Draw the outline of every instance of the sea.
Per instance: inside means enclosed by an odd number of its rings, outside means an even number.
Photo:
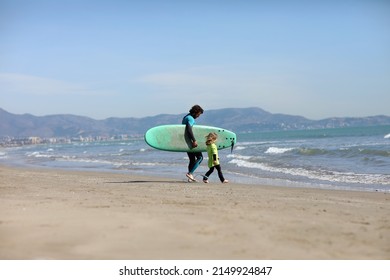
[[[237,134],[237,142],[233,149],[219,150],[220,161],[225,178],[232,183],[292,187],[381,192],[390,193],[390,125],[384,126],[355,127],[303,130],[245,133]],[[186,153],[161,151],[149,147],[140,136],[139,138],[123,141],[77,142],[60,144],[50,144],[28,145],[16,147],[0,148],[0,163],[13,166],[38,167],[61,169],[121,173],[163,177],[186,181],[186,175],[188,160]],[[204,160],[194,176],[201,181],[202,177],[207,171],[207,154],[204,152]],[[220,182],[215,171],[208,179],[212,182]]]

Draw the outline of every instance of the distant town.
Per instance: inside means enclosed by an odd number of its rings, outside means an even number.
[[[79,142],[93,142],[116,141],[121,141],[132,140],[142,137],[140,136],[131,136],[124,134],[125,135],[105,136],[91,136],[85,137],[81,136],[77,137],[57,137],[43,138],[35,136],[25,137],[0,137],[0,147],[16,147],[28,145],[51,144],[67,144]]]

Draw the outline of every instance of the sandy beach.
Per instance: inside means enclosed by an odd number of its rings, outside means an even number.
[[[198,183],[188,183],[184,181],[153,177],[143,177],[125,174],[18,168],[0,166],[0,259],[6,260],[31,259],[130,259],[222,259],[352,259],[390,259],[390,193],[343,191],[236,184]]]

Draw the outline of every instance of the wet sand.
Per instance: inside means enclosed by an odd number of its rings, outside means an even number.
[[[298,259],[352,259],[390,259],[390,193],[343,191],[236,184],[202,183],[189,183],[175,179],[139,176],[124,174],[17,168],[0,166],[0,259],[7,260],[28,259],[72,259],[76,260],[93,259],[115,260],[120,259],[179,259],[183,260],[202,259]]]

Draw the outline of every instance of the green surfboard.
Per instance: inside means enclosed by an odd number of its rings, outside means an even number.
[[[195,125],[192,127],[195,138],[198,144],[198,147],[192,149],[191,141],[185,137],[185,125],[164,125],[151,128],[147,131],[144,137],[146,143],[153,148],[166,151],[181,152],[204,152],[207,150],[205,142],[206,141],[205,136],[212,132],[218,133],[218,138],[216,142],[218,149],[222,149],[231,147],[232,149],[236,141],[236,134],[228,130],[221,128],[209,126]]]

